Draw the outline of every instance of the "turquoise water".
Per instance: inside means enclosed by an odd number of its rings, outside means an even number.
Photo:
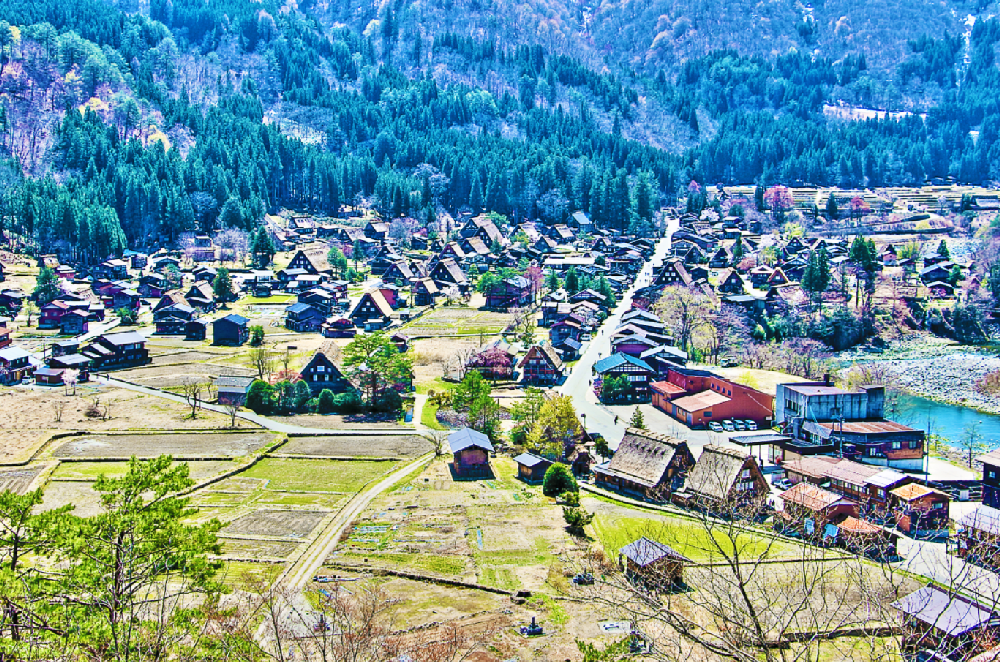
[[[925,398],[905,393],[897,393],[895,397],[895,405],[891,407],[887,402],[886,417],[912,427],[937,434],[949,440],[952,445],[957,445],[969,429],[978,422],[979,441],[990,449],[1000,447],[1000,416],[982,413],[972,408],[941,403]]]

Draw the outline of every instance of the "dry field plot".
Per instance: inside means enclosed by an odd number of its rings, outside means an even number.
[[[74,506],[73,513],[78,516],[87,517],[99,514],[101,510],[100,495],[93,488],[91,482],[65,482],[57,481],[48,483],[45,487],[43,501],[41,505],[41,510],[49,510],[68,505]]]
[[[258,510],[251,514],[237,519],[229,524],[223,531],[224,535],[240,536],[245,535],[297,538],[303,538],[309,535],[327,514],[322,512],[282,510]]]
[[[266,540],[247,540],[230,538],[219,536],[223,546],[222,556],[246,560],[272,562],[277,561],[284,561],[301,547],[299,542]]]
[[[37,467],[29,467],[13,469],[0,470],[0,492],[8,491],[12,491],[18,494],[24,494],[28,489],[32,482],[41,472],[41,466]]]
[[[167,433],[157,434],[95,434],[71,439],[64,443],[54,452],[55,456],[63,458],[125,458],[130,457],[151,458],[166,454],[182,457],[240,457],[256,452],[276,440],[274,435],[266,431],[252,432],[180,434]]]
[[[348,415],[339,415],[301,414],[281,417],[280,421],[287,424],[311,428],[335,430],[354,429],[373,429],[395,431],[403,431],[412,430],[412,428],[399,425],[397,415],[364,415],[360,414]]]
[[[0,430],[0,464],[9,464],[22,463],[30,460],[34,453],[42,447],[51,435],[47,432],[17,429],[18,430]],[[0,408],[6,402],[0,399]]]
[[[112,430],[175,430],[224,429],[229,427],[230,417],[223,414],[201,410],[196,419],[189,418],[190,408],[183,403],[174,402],[157,397],[114,387],[100,386],[91,383],[79,386],[76,396],[66,396],[63,388],[39,389],[5,389],[0,392],[0,440],[4,440],[10,431],[17,430],[20,435],[36,435],[46,431],[73,430],[107,431]],[[106,420],[87,418],[84,413],[96,399],[102,407],[110,405],[110,418]],[[237,426],[245,428],[259,428],[255,425],[238,419]],[[14,447],[22,447],[31,441],[27,439],[14,440]],[[55,402],[64,402],[65,406],[60,417],[55,406]],[[0,452],[0,457],[10,452],[5,446]]]
[[[316,436],[292,438],[278,450],[279,454],[325,457],[340,457],[357,456],[415,458],[433,450],[433,443],[426,438],[418,435],[359,435],[357,436]]]
[[[52,480],[72,480],[81,481],[96,480],[98,476],[117,477],[123,476],[127,470],[127,462],[81,462],[72,461],[68,462],[62,462],[52,474]],[[230,461],[191,461],[186,463],[189,468],[189,475],[193,480],[200,481],[221,474],[234,468],[236,464]],[[175,461],[175,465],[180,463]]]
[[[446,336],[478,334],[493,335],[503,330],[510,322],[512,318],[510,314],[459,307],[442,307],[428,312],[419,318],[403,326],[403,332],[412,336]]]

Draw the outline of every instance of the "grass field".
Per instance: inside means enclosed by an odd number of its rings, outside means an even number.
[[[419,318],[405,325],[402,329],[410,335],[450,336],[475,334],[495,335],[507,327],[511,319],[510,314],[460,307],[441,307],[425,314]]]
[[[267,489],[275,491],[314,492],[356,492],[362,489],[367,483],[392,471],[397,465],[391,462],[316,460],[268,458],[259,462],[242,474],[242,477],[268,480]]]
[[[596,516],[592,524],[595,536],[600,542],[608,556],[616,557],[620,548],[643,536],[668,545],[685,556],[696,562],[709,562],[722,559],[716,544],[727,554],[732,554],[734,542],[720,531],[710,532],[699,522],[682,518],[654,519],[638,517],[623,517],[601,514]],[[736,538],[735,545],[739,547],[741,556],[752,558],[766,554],[770,558],[781,558],[793,555],[797,547],[789,543],[773,542],[766,538],[749,533],[743,533]]]

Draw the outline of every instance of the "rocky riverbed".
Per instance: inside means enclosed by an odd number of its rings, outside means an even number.
[[[837,357],[847,367],[854,362],[875,362],[887,371],[890,383],[913,393],[942,402],[967,406],[984,412],[1000,414],[1000,395],[982,394],[975,389],[976,382],[990,372],[1000,371],[1000,356],[987,352],[936,339],[917,342],[892,343],[883,354],[847,353]]]

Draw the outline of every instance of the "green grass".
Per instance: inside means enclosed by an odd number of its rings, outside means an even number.
[[[517,577],[512,568],[491,566],[482,568],[479,578],[479,583],[504,590],[511,591],[519,589],[521,585]]]
[[[264,298],[251,296],[240,299],[238,303],[248,305],[266,305],[271,304],[278,305],[287,303],[296,299],[295,295],[272,295],[274,296]]]
[[[554,625],[558,626],[565,625],[569,620],[569,616],[564,607],[558,602],[549,596],[544,594],[539,594],[532,602],[536,603],[547,611],[549,621]]]
[[[429,401],[425,401],[424,405],[421,411],[421,422],[424,426],[433,430],[447,430],[447,427],[438,422],[436,416],[439,406],[435,404],[431,404]]]
[[[268,479],[267,489],[273,491],[314,492],[332,492],[351,493],[360,491],[367,483],[386,474],[396,467],[395,462],[316,460],[268,458],[259,462],[239,476],[243,477],[263,479]]]
[[[772,542],[768,539],[751,533],[737,533],[735,541],[722,532],[722,525],[717,531],[709,532],[700,522],[679,518],[651,519],[647,518],[598,515],[592,525],[594,532],[609,557],[616,557],[620,548],[643,536],[668,545],[697,563],[723,560],[715,543],[724,550],[727,555],[733,552],[734,542],[742,556],[748,559],[765,555],[769,558],[782,558],[795,549],[794,545],[782,542]]]

